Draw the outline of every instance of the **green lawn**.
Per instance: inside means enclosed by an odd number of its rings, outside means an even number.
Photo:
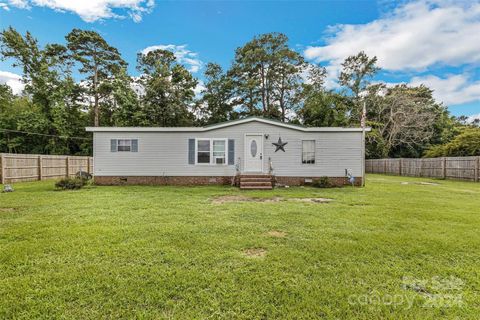
[[[112,318],[236,319],[269,318],[400,319],[477,318],[480,312],[480,184],[461,182],[370,175],[365,188],[318,189],[298,188],[246,192],[228,187],[152,187],[145,186],[91,187],[77,191],[54,191],[52,181],[15,184],[15,193],[0,193],[0,318],[69,318],[86,319]],[[212,198],[224,195],[241,195],[255,197],[282,197],[282,202],[240,202],[212,203]],[[329,203],[312,203],[288,200],[288,198],[320,197],[334,199]],[[259,256],[249,256],[245,253],[263,253]],[[431,182],[439,185],[421,184]]]

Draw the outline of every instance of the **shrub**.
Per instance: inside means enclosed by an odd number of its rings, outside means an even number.
[[[328,177],[324,176],[320,178],[313,181],[312,186],[319,188],[329,188],[333,186]]]
[[[87,183],[87,179],[79,178],[63,178],[55,183],[55,187],[58,189],[63,190],[71,190],[80,189],[86,185]]]
[[[465,130],[448,143],[431,147],[424,155],[424,157],[449,157],[476,156],[480,155],[480,128],[470,128]]]
[[[82,178],[80,179],[90,180],[92,179],[92,175],[90,173],[83,171],[78,171],[75,175],[76,178]]]

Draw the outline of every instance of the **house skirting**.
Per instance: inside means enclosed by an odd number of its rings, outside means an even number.
[[[316,180],[322,177],[301,177],[279,176],[275,176],[275,182],[278,186],[278,184],[292,186],[301,186],[310,184],[310,182],[306,182],[306,179],[311,180]],[[340,187],[341,186],[350,185],[348,178],[344,177],[328,177],[330,183],[334,186]],[[355,177],[355,186],[362,186],[362,177]]]
[[[233,177],[229,176],[95,176],[94,179],[95,184],[100,185],[186,185],[210,185],[214,184],[221,185],[230,185],[232,181]],[[309,184],[310,183],[305,181],[320,179],[320,177],[305,177],[275,176],[275,184],[294,186],[300,186]],[[344,177],[329,177],[329,180],[332,185],[337,186],[349,185],[348,179]],[[362,177],[355,177],[355,186],[362,186]]]

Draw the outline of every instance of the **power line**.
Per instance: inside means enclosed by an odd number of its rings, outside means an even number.
[[[36,135],[50,137],[55,137],[65,139],[71,139],[88,140],[92,140],[92,138],[81,137],[71,136],[64,136],[56,135],[44,134],[32,132],[21,131],[17,130],[5,129],[0,128],[0,131],[6,132],[19,133],[32,135]]]

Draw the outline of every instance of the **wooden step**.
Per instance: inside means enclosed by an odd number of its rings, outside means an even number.
[[[262,174],[243,174],[239,176],[239,183],[240,189],[247,190],[269,190],[273,189],[272,179],[272,175]]]
[[[271,178],[271,175],[265,174],[241,174],[238,176],[242,177],[251,178]]]
[[[245,190],[271,190],[274,188],[271,185],[269,186],[240,186],[240,189]]]
[[[242,182],[270,182],[273,180],[270,178],[247,178],[241,177],[240,180]]]
[[[268,182],[240,182],[240,186],[272,186],[272,184],[269,180]]]

